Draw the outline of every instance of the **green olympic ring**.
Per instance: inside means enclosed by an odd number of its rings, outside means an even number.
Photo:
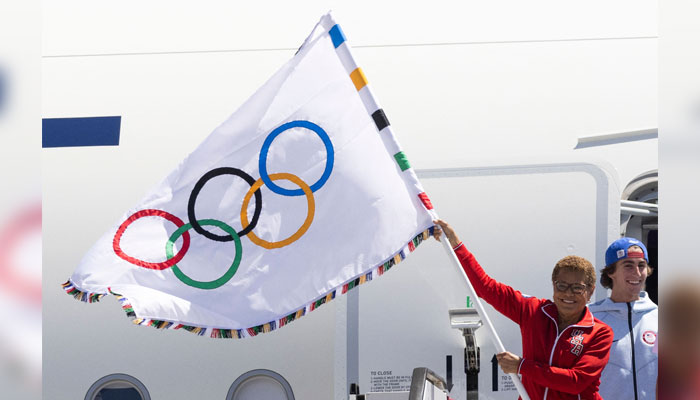
[[[220,221],[212,219],[205,219],[197,221],[200,225],[206,225],[218,227],[233,237],[235,244],[235,257],[231,265],[224,275],[217,279],[207,282],[199,281],[192,279],[183,273],[175,263],[171,268],[177,278],[184,283],[190,286],[202,289],[215,289],[225,284],[233,277],[237,270],[242,257],[242,246],[241,241],[235,229]],[[174,256],[173,246],[175,242],[183,233],[192,228],[191,223],[186,223],[177,229],[171,236],[166,244],[166,256],[168,260]]]

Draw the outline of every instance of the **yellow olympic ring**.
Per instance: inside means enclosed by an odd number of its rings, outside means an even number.
[[[282,179],[288,180],[298,185],[304,193],[307,199],[308,215],[301,227],[292,235],[288,238],[277,242],[269,242],[259,238],[254,234],[253,230],[247,233],[248,238],[254,243],[261,247],[268,249],[280,248],[290,244],[299,239],[309,228],[313,220],[315,209],[315,204],[312,190],[302,179],[295,175],[287,173],[269,174],[271,181]],[[247,213],[247,207],[252,196],[264,183],[262,179],[258,179],[251,187],[251,188],[245,196],[243,202],[240,215],[242,225],[246,227],[249,223]]]

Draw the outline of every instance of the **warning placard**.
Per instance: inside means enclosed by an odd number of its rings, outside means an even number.
[[[501,375],[500,378],[500,386],[499,390],[502,391],[517,391],[517,389],[512,379],[509,375]]]
[[[409,375],[394,375],[393,370],[379,370],[375,371],[370,371],[370,392],[388,392],[409,391],[412,377]]]
[[[498,365],[495,353],[491,360],[492,366],[492,391],[517,391],[516,387],[510,376],[504,373]]]

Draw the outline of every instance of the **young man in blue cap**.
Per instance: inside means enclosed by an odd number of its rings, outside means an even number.
[[[611,289],[610,297],[590,305],[589,307],[594,316],[611,327],[615,333],[608,363],[601,376],[600,393],[605,400],[631,400],[654,399],[658,370],[658,355],[654,352],[658,331],[658,307],[648,297],[647,293],[643,291],[646,279],[652,272],[646,247],[641,241],[632,238],[624,237],[613,242],[606,251],[606,267],[601,270],[601,286]]]

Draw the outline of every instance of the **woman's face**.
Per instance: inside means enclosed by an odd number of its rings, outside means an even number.
[[[557,307],[560,318],[567,319],[578,319],[583,311],[592,293],[593,288],[586,286],[584,273],[580,271],[573,271],[569,269],[561,269],[558,273],[553,286],[553,301]],[[561,289],[569,284],[569,288],[563,291]]]

